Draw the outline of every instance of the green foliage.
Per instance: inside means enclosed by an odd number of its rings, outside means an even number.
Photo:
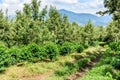
[[[113,59],[111,63],[114,68],[120,70],[120,57],[117,57],[113,58]]]
[[[90,21],[86,24],[83,26],[79,26],[76,22],[70,23],[68,18],[66,15],[62,16],[56,8],[51,6],[49,10],[48,11],[47,6],[41,10],[40,9],[40,1],[38,0],[32,0],[30,4],[24,4],[23,11],[16,11],[16,17],[11,20],[7,19],[8,16],[5,16],[2,10],[0,10],[0,61],[0,72],[5,70],[6,67],[25,61],[31,62],[35,62],[44,60],[48,59],[52,61],[55,61],[59,55],[66,55],[77,51],[77,52],[81,53],[82,51],[90,46],[97,46],[99,41],[103,41],[108,43],[111,42],[109,45],[110,49],[109,47],[104,54],[106,59],[105,59],[103,63],[110,64],[116,69],[119,69],[120,65],[120,61],[116,56],[116,54],[118,56],[120,53],[120,42],[118,42],[120,38],[120,30],[119,32],[120,27],[119,22],[120,24],[119,15],[120,17],[119,8],[119,4],[118,0],[105,0],[105,7],[108,8],[108,13],[113,14],[114,18],[114,22],[113,20],[107,27],[100,26],[96,27],[95,28],[91,21]],[[75,63],[66,63],[62,69],[55,72],[57,74],[61,76],[65,75],[69,75],[77,71],[79,68],[87,66],[88,63],[92,60],[96,59],[96,57],[100,54],[94,55],[90,54],[88,57],[80,60]],[[110,69],[106,70],[106,75],[111,75]],[[111,58],[112,55],[116,57],[115,58]],[[21,47],[20,48],[21,45],[25,45]],[[109,56],[110,58],[107,57],[105,56]],[[108,73],[107,72],[110,72],[110,74]]]
[[[8,48],[2,45],[0,45],[0,71],[3,71],[4,69],[4,65],[6,61],[7,57],[5,53],[6,49]]]
[[[19,58],[21,63],[21,61],[26,61],[26,60],[31,62],[35,62],[46,59],[46,55],[45,50],[43,47],[41,47],[38,45],[34,43],[30,44],[27,46],[22,47],[20,53]]]
[[[110,73],[111,71],[111,66],[109,65],[102,65],[100,66],[99,66],[92,68],[93,69],[89,71],[86,75],[87,76],[85,76],[80,80],[89,80],[90,79],[95,80],[99,79],[100,80],[104,79],[102,80],[115,80],[112,78],[112,74]],[[110,72],[109,73],[109,71],[110,71]]]
[[[106,66],[103,72],[103,75],[107,75],[107,73],[113,74],[111,73],[113,73],[112,69],[113,71],[113,67],[111,66]]]
[[[63,55],[69,54],[73,52],[75,48],[74,49],[74,44],[69,42],[65,42],[64,44],[63,42],[61,49],[60,50],[60,54]]]
[[[5,64],[6,66],[9,65],[13,65],[17,63],[18,61],[19,63],[20,50],[18,48],[14,47],[12,48],[5,51],[7,52],[3,53],[7,55],[7,59],[5,60],[7,60]]]
[[[111,42],[109,45],[109,47],[113,50],[117,49],[117,47],[116,42]]]
[[[5,71],[5,67],[0,67],[0,73]]]
[[[110,13],[112,13],[116,11],[119,11],[119,7],[120,3],[118,0],[111,1],[113,0],[105,0],[104,3],[105,3],[105,7],[107,7],[108,8]],[[111,5],[112,5],[112,6],[111,7]]]
[[[80,53],[84,50],[84,49],[83,45],[79,45],[77,48],[77,52]]]
[[[90,59],[88,58],[84,58],[84,59],[77,61],[78,68],[84,67],[87,66],[90,61]]]
[[[51,44],[47,44],[43,47],[45,48],[45,53],[47,57],[48,58],[53,61],[54,60],[56,60],[58,55],[59,55],[59,51],[57,47],[57,45],[50,43]]]
[[[113,50],[115,51],[119,51],[120,49],[120,41],[116,42],[113,42],[109,43],[109,47]]]
[[[76,67],[75,69],[76,65],[75,64],[70,62],[66,62],[65,66],[63,66],[65,67],[61,69],[56,71],[55,74],[58,76],[66,76],[71,74],[77,71]]]
[[[68,76],[74,73],[81,68],[86,67],[84,66],[88,66],[87,65],[90,61],[90,59],[86,58],[81,60],[80,60],[74,63],[70,62],[66,62],[64,66],[63,65],[63,69],[62,67],[61,69],[56,71],[55,74],[58,76],[62,76],[60,77],[64,76]]]
[[[39,60],[39,57],[40,55],[39,54],[40,53],[40,47],[36,44],[35,43],[30,44],[27,46],[27,51],[29,52],[27,53],[29,55],[29,58],[31,61],[34,61],[35,60],[36,61],[37,59]],[[35,60],[36,59],[36,60]]]

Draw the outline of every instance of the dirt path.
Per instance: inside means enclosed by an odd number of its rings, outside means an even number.
[[[83,68],[75,73],[75,74],[70,75],[66,80],[81,80],[82,77],[86,75],[86,73],[90,70],[95,66],[98,61],[99,63],[100,57],[97,57],[97,58],[88,64],[86,68],[85,66],[84,70]]]
[[[44,80],[48,77],[52,75],[54,72],[47,72],[47,73],[39,75],[34,75],[30,77],[24,77],[21,79],[19,80]]]

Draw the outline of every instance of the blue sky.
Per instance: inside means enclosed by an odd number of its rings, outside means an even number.
[[[104,0],[40,0],[42,1],[41,5],[42,3],[41,8],[42,8],[46,5],[50,6],[51,5],[56,6],[57,9],[64,9],[78,13],[89,13],[94,14],[98,11],[100,10],[104,10],[103,1]],[[10,15],[14,15],[16,10],[22,10],[24,2],[25,3],[29,3],[32,1],[30,0],[0,0],[0,8],[4,9],[2,10],[5,11],[5,9],[8,9],[8,14]]]

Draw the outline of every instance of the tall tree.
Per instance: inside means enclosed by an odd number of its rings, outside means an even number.
[[[83,41],[88,41],[89,44],[90,42],[90,45],[93,39],[93,34],[94,34],[93,30],[94,32],[94,27],[91,21],[89,21],[85,26],[83,29],[83,33],[82,38],[83,36]]]
[[[58,35],[61,28],[62,18],[62,16],[61,15],[55,7],[51,6],[49,12],[49,23],[48,27],[53,36],[53,42],[57,43],[58,41],[59,35]]]
[[[33,20],[37,20],[39,17],[38,18],[39,14],[40,1],[36,0],[32,0],[31,6],[32,12],[32,14]]]

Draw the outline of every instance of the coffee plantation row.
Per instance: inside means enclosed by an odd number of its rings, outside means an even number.
[[[120,41],[118,42],[112,42],[107,45],[106,44],[104,48],[106,49],[106,50],[103,55],[101,59],[97,64],[96,66],[92,68],[93,69],[89,71],[86,75],[87,76],[85,76],[81,79],[79,80],[97,80],[95,79],[104,80],[120,80]]]
[[[86,69],[87,67],[92,66],[91,63],[96,61],[96,59],[100,59],[104,52],[103,48],[99,47],[96,48],[90,52],[91,51],[87,51],[83,53],[72,55],[73,56],[76,58],[76,61],[70,62],[66,62],[66,64],[60,69],[56,71],[55,70],[55,75],[60,77],[64,77],[64,80],[66,80],[68,77],[69,76],[72,74],[74,74],[78,71],[82,72],[82,69]]]
[[[42,61],[46,60],[53,61],[57,60],[57,57],[61,55],[63,56],[74,52],[79,52],[79,53],[83,51],[84,49],[88,47],[88,44],[75,43],[65,42],[65,43],[61,45],[53,44],[54,43],[45,44],[44,46],[40,46],[34,43],[30,44],[26,46],[16,47],[8,48],[3,45],[0,45],[0,71],[4,71],[5,70],[5,66],[6,67],[19,63],[26,61],[31,62],[35,62]]]

